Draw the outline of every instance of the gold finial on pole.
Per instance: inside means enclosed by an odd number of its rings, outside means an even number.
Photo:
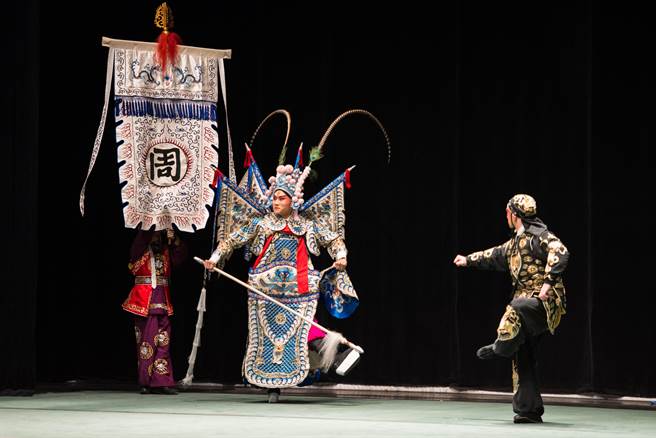
[[[164,2],[159,5],[156,11],[155,18],[154,22],[157,27],[163,29],[164,32],[168,32],[174,25],[173,14],[171,8]]]

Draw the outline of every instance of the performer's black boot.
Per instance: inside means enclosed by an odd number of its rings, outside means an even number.
[[[482,347],[477,350],[476,354],[479,359],[486,360],[492,359],[496,357],[498,357],[494,352],[494,346],[495,345],[491,344]]]
[[[268,396],[268,403],[278,403],[280,394],[280,389],[276,388],[271,388],[270,390],[269,388],[267,392]]]
[[[541,423],[543,422],[541,416],[534,414],[516,414],[513,421],[515,423]]]

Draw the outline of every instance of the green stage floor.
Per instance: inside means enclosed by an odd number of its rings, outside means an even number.
[[[543,424],[517,425],[512,423],[512,410],[509,403],[382,399],[282,395],[280,404],[268,405],[263,394],[243,394],[184,392],[176,396],[150,395],[113,391],[82,391],[38,394],[32,397],[0,397],[0,438],[60,438],[195,437],[327,437],[334,438],[357,437],[463,437],[467,436],[486,437],[610,437],[656,437],[656,411],[650,410],[618,409],[547,405]]]

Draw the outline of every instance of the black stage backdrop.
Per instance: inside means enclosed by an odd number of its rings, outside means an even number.
[[[387,165],[384,140],[369,120],[355,116],[342,122],[328,141],[326,157],[317,164],[320,185],[328,182],[348,165],[357,164],[347,196],[347,238],[350,274],[361,297],[361,308],[347,321],[331,320],[321,311],[320,320],[364,346],[367,352],[358,368],[341,382],[398,385],[444,385],[510,389],[510,363],[478,361],[476,348],[491,341],[510,294],[510,279],[503,273],[455,270],[452,257],[503,242],[506,238],[504,204],[514,193],[530,193],[538,200],[539,215],[572,251],[566,276],[569,310],[555,336],[546,336],[541,348],[541,376],[545,390],[656,396],[653,266],[654,218],[648,211],[654,197],[653,96],[653,17],[642,3],[552,2],[478,2],[463,0],[428,4],[401,1],[392,6],[350,1],[324,3],[172,2],[177,31],[187,45],[233,49],[233,59],[226,61],[229,113],[238,166],[243,161],[243,145],[265,114],[282,107],[293,113],[291,144],[315,145],[331,121],[344,110],[357,107],[372,111],[388,129],[393,145],[391,165]],[[30,0],[17,3],[10,41],[17,61],[6,92],[14,116],[3,131],[10,210],[3,232],[11,257],[2,292],[2,335],[0,388],[31,388],[37,383],[84,381],[136,382],[134,337],[130,315],[119,308],[132,283],[126,260],[134,232],[123,228],[112,117],[87,192],[87,216],[79,217],[78,199],[102,108],[107,49],[100,46],[101,36],[154,42],[158,32],[152,24],[156,2],[115,1],[78,6]],[[195,375],[198,381],[238,383],[246,333],[245,293],[223,278],[210,286],[206,319]],[[176,379],[183,378],[193,336],[202,270],[190,261],[171,277],[174,305],[172,352]],[[273,171],[284,133],[282,119],[267,127],[253,149],[266,175]],[[209,231],[185,236],[195,255],[206,257],[211,250]],[[244,278],[247,266],[236,253],[226,268]],[[221,126],[221,169],[227,170],[225,127]]]

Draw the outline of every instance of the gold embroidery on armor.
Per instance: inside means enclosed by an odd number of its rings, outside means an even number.
[[[517,393],[519,386],[519,377],[518,368],[516,360],[512,359],[512,377],[513,389],[513,393]]]
[[[168,363],[166,359],[160,359],[162,358],[155,360],[154,364],[154,369],[158,374],[162,375],[166,375],[169,373],[168,368]]]
[[[516,337],[521,327],[521,322],[518,315],[514,309],[514,308],[508,305],[504,314],[501,320],[497,330],[498,335],[497,339],[502,341],[506,341],[512,339]]]
[[[280,325],[284,325],[287,320],[286,316],[282,313],[278,313],[275,318],[275,322]]]
[[[146,261],[150,257],[149,252],[144,252],[144,253],[139,260],[138,260],[133,264],[128,264],[128,266],[133,274],[135,274]]]
[[[274,343],[274,348],[272,356],[272,363],[277,364],[281,364],[284,350],[285,344],[277,342]]]
[[[155,334],[153,341],[156,346],[165,346],[169,344],[169,334],[165,331],[160,331],[156,336]]]
[[[143,341],[141,345],[139,351],[140,358],[143,360],[147,360],[151,358],[153,354],[153,349],[151,345],[147,342]]]
[[[292,254],[291,255],[291,250],[288,248],[282,248],[280,254],[284,259],[290,259]]]
[[[557,255],[553,254],[550,254],[548,258],[548,265],[551,266],[552,266],[558,263],[560,259]]]
[[[136,313],[142,315],[146,315],[147,313],[147,309],[143,307],[129,303],[124,303],[123,305],[124,309],[129,310],[127,311],[132,311],[132,313]]]
[[[470,259],[473,261],[476,261],[481,257],[482,253],[481,251],[474,253],[470,255]]]
[[[492,248],[485,250],[483,253],[483,257],[488,258],[490,258],[493,252],[494,248]]]
[[[526,242],[527,243],[525,238],[521,238],[519,241],[519,245],[520,249],[522,249],[526,246]]]
[[[153,368],[153,364],[150,364],[148,367],[147,371],[149,376],[152,376]]]
[[[512,253],[510,257],[510,264],[511,271],[516,277],[521,267],[521,258],[519,254],[517,253]]]
[[[564,297],[565,295],[565,291],[560,282],[554,286],[551,290],[553,293],[550,299],[543,302],[547,317],[547,323],[549,331],[553,334],[560,323],[562,316],[566,313]]]

